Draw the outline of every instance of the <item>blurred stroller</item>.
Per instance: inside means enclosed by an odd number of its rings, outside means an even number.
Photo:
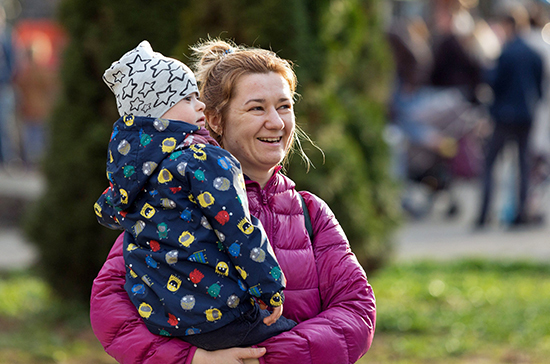
[[[406,165],[404,172],[406,179],[406,187],[402,202],[403,209],[414,218],[422,218],[431,212],[437,198],[444,195],[448,198],[447,217],[455,217],[460,211],[460,204],[452,188],[457,179],[471,179],[477,177],[481,171],[483,160],[482,143],[479,131],[481,125],[486,118],[485,109],[481,106],[467,101],[460,90],[456,88],[425,88],[417,89],[414,95],[404,95],[409,100],[398,100],[399,113],[394,115],[394,121],[404,134],[406,142]]]

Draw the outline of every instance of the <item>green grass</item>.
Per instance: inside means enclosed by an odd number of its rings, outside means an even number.
[[[372,348],[358,363],[365,364],[387,363],[408,364],[421,364],[443,363],[447,364],[546,363],[550,355],[550,265],[516,262],[461,261],[445,263],[432,263],[428,262],[390,266],[369,277],[377,298],[377,330]],[[14,272],[0,276],[0,363],[20,364],[57,363],[68,364],[115,363],[103,351],[90,329],[87,307],[61,302],[55,298],[45,282],[35,275],[28,273]]]
[[[531,263],[512,262],[462,261],[462,262],[405,264],[389,267],[369,278],[377,299],[377,329],[372,348],[359,363],[397,363],[401,364],[432,363],[544,363],[549,361],[550,355],[550,266]]]
[[[86,306],[72,303],[63,303],[54,297],[47,284],[37,276],[21,272],[11,272],[7,274],[0,275],[0,364],[34,364],[51,363],[74,364],[104,364],[116,362],[107,355],[93,334],[89,325],[88,310]]]

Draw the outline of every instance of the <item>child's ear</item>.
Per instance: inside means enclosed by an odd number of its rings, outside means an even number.
[[[215,133],[221,136],[223,133],[223,129],[221,125],[221,114],[217,113],[216,114],[210,115],[206,115],[207,123],[210,129]]]

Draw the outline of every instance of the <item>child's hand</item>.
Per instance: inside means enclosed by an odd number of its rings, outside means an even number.
[[[270,316],[264,318],[263,321],[267,326],[269,326],[273,324],[279,319],[283,312],[283,305],[276,307],[273,310],[273,311]]]

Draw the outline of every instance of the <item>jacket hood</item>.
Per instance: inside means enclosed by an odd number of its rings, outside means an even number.
[[[194,125],[179,121],[165,119],[125,115],[115,122],[108,148],[107,165],[107,175],[114,193],[110,202],[117,210],[122,211],[130,206],[162,160],[170,157],[171,153],[191,135],[196,134],[201,141],[206,131]]]

